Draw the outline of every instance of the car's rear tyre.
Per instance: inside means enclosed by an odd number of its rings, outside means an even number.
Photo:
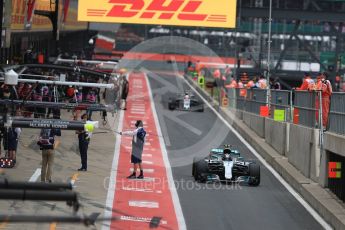
[[[251,186],[258,186],[260,183],[260,165],[253,163],[251,164],[249,164],[249,180],[248,184]]]
[[[204,105],[202,104],[197,107],[201,107],[196,111],[200,112],[204,112]]]
[[[173,98],[169,99],[169,101],[168,106],[169,110],[175,110],[176,106],[176,100]]]
[[[208,164],[207,163],[203,158],[195,163],[195,166],[194,177],[196,181],[204,183],[207,181],[207,176],[209,172],[208,168]]]

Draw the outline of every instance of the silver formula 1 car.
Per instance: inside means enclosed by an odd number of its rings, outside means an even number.
[[[178,96],[169,98],[168,106],[169,110],[177,110],[192,111],[203,112],[204,110],[204,105],[191,91],[187,91],[183,94],[178,94],[176,95]]]
[[[245,182],[252,186],[258,186],[260,183],[260,165],[252,161],[245,161],[238,151],[233,149],[228,145],[223,148],[219,148],[211,149],[209,155],[203,158],[197,158],[197,157],[193,159],[192,174],[196,181],[203,183],[211,181],[230,182]]]

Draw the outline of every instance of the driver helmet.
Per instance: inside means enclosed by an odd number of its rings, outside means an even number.
[[[226,146],[223,150],[224,159],[231,159],[231,151],[230,147]]]

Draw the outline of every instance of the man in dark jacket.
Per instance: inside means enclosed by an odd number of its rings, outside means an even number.
[[[47,182],[51,183],[52,170],[54,159],[54,149],[57,147],[58,141],[55,140],[55,136],[61,136],[61,130],[57,129],[42,129],[40,133],[40,135],[38,143],[37,143],[42,151],[42,159],[41,178],[41,182]]]
[[[121,94],[122,104],[122,109],[125,110],[126,110],[127,103],[126,101],[129,91],[129,84],[128,80],[127,80],[125,75],[123,75],[122,78],[122,90]]]
[[[75,133],[78,134],[79,145],[79,149],[81,160],[81,168],[78,169],[78,171],[87,171],[87,155],[88,147],[90,140],[90,133],[84,130],[79,130]],[[88,119],[88,118],[87,114],[83,114],[81,117],[82,121],[86,122]]]

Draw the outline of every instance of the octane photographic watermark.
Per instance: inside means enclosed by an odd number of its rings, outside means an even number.
[[[242,186],[241,183],[235,182],[229,183],[231,182],[225,183],[218,182],[212,181],[213,182],[200,183],[193,180],[188,180],[182,179],[178,180],[174,180],[173,183],[169,183],[166,178],[158,178],[136,179],[132,179],[130,180],[126,179],[122,179],[115,181],[108,181],[111,179],[107,176],[103,181],[103,185],[105,190],[111,189],[131,191],[137,191],[151,193],[162,193],[163,191],[176,189],[182,191],[191,191],[214,190],[214,191],[221,190],[228,190],[233,191],[238,190],[242,190]]]
[[[204,66],[205,71],[212,72],[213,68],[225,68],[227,65],[215,52],[205,45],[197,41],[188,38],[175,36],[164,36],[147,40],[136,46],[123,56],[118,65],[117,69],[126,69],[129,71],[137,71],[144,72],[148,77],[152,88],[152,93],[156,108],[159,113],[159,119],[162,132],[162,137],[168,150],[170,165],[173,167],[191,165],[194,157],[203,157],[207,155],[212,148],[220,147],[229,134],[229,130],[218,117],[206,121],[207,129],[202,128],[199,123],[185,121],[185,119],[188,113],[197,113],[199,112],[183,111],[173,112],[168,109],[168,98],[185,92],[189,90],[194,90],[194,87],[182,80],[188,61],[195,63],[199,62],[199,58],[206,57],[210,58],[215,65],[211,65],[204,60],[199,63]],[[176,137],[171,136],[168,122],[173,122],[174,126],[182,133],[189,133],[191,138],[187,143],[184,141],[176,145]],[[157,55],[164,55],[164,59],[160,59],[157,63]],[[176,83],[172,82],[172,75],[175,75]],[[169,73],[170,77],[161,73],[162,72],[161,67],[164,73]],[[234,146],[241,151],[242,146]],[[194,95],[198,96],[196,91],[194,91]],[[231,120],[235,119],[234,113]],[[228,145],[234,143],[224,143]]]
[[[342,177],[341,172],[342,166],[341,162],[329,162],[328,165],[328,178],[332,178],[339,179]]]

